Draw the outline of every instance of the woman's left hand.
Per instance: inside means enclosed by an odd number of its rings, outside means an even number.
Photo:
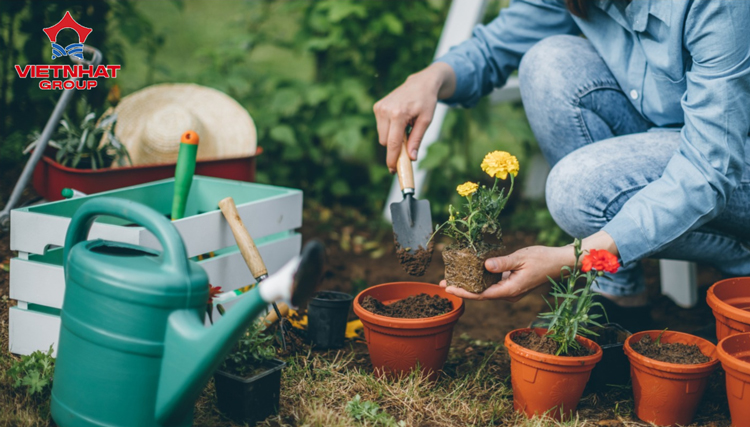
[[[571,247],[556,247],[532,246],[517,251],[509,255],[489,259],[484,263],[487,270],[494,273],[503,273],[503,280],[489,287],[479,295],[454,286],[446,287],[446,280],[441,281],[440,285],[446,288],[446,292],[462,298],[476,300],[499,299],[515,302],[519,300],[534,289],[548,281],[548,276],[555,278],[559,276],[562,266],[573,264],[575,260],[573,251]]]

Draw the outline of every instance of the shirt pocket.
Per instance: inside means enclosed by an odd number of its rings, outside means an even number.
[[[683,112],[681,104],[681,100],[687,89],[686,75],[682,75],[681,78],[675,79],[670,75],[653,72],[651,74],[653,78],[656,95],[658,97],[661,113],[665,117],[670,117],[674,120],[683,121]]]

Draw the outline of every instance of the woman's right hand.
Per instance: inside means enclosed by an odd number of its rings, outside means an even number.
[[[400,153],[402,143],[407,126],[411,124],[412,128],[407,144],[407,151],[414,162],[417,158],[417,152],[425,132],[432,119],[438,99],[444,99],[450,97],[455,89],[456,78],[453,69],[446,63],[436,62],[423,70],[408,77],[404,83],[374,105],[373,109],[375,113],[380,144],[387,147],[387,155],[386,162],[391,173],[395,173],[397,160]]]

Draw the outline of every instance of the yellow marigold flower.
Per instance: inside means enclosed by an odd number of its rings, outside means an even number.
[[[462,184],[457,187],[457,191],[462,197],[466,197],[471,195],[476,192],[478,188],[478,184],[476,183],[471,182],[467,182],[463,184]]]
[[[512,174],[514,177],[517,176],[519,169],[519,164],[516,157],[507,152],[501,151],[493,151],[485,156],[481,164],[482,170],[492,177],[503,179],[507,178],[508,174]]]

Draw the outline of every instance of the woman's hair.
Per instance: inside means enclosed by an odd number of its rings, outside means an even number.
[[[569,11],[574,15],[583,19],[587,19],[588,8],[589,4],[589,0],[566,0],[566,5]]]

